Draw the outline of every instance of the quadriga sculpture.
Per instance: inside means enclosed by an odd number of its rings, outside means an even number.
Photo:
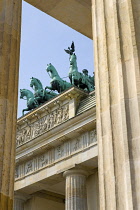
[[[57,94],[51,91],[47,91],[43,89],[43,86],[40,80],[36,78],[32,77],[30,83],[30,87],[32,87],[34,91],[34,96],[37,101],[39,105],[43,103],[56,96]]]
[[[78,88],[86,89],[90,92],[94,90],[94,77],[90,77],[88,74],[88,70],[84,69],[83,72],[83,74],[79,72],[78,71],[77,62],[77,58],[74,52],[75,52],[75,48],[74,43],[73,41],[70,48],[69,46],[68,49],[64,51],[69,54],[70,67],[69,68],[69,77],[71,84],[80,87]]]
[[[34,95],[30,90],[26,89],[20,89],[20,98],[23,99],[27,100],[27,108],[22,110],[22,115],[24,115],[24,111],[29,111],[33,109],[38,107],[39,106],[38,102],[35,98]]]
[[[71,87],[72,85],[64,80],[61,79],[57,71],[54,66],[50,63],[50,64],[47,65],[47,67],[46,71],[48,72],[51,79],[50,83],[51,85],[50,87],[48,86],[45,87],[45,89],[56,90],[60,93],[67,89]]]

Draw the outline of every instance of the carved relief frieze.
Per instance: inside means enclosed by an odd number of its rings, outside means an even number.
[[[62,121],[64,121],[68,119],[69,117],[69,106],[64,106],[63,110]]]
[[[69,158],[70,156],[91,146],[97,141],[96,138],[96,131],[94,130],[92,131],[86,132],[84,133],[80,136],[72,140],[70,139],[66,141],[60,143],[60,144],[53,148],[48,149],[47,151],[40,155],[35,157],[30,160],[26,162],[16,166],[15,177],[15,179],[17,179],[28,175],[41,169],[45,167],[50,166],[61,160],[63,160],[63,158]]]
[[[96,130],[94,130],[90,132],[90,143],[93,143],[97,141],[97,139]]]
[[[16,143],[16,147],[18,147],[38,136],[47,131],[58,125],[63,122],[69,119],[69,105],[67,104],[63,106],[62,106],[43,117],[35,122],[22,129],[18,131],[17,130]]]
[[[18,178],[19,176],[18,167],[16,167],[15,170],[15,178]]]
[[[40,156],[39,159],[39,168],[42,167],[46,166],[48,163],[48,158],[47,154],[44,154]]]
[[[73,143],[73,150],[74,152],[81,148],[82,143],[81,142],[82,138],[80,137],[76,139],[75,139]]]
[[[63,157],[64,153],[64,145],[63,144],[59,145],[59,146],[55,148],[55,158],[56,160]]]
[[[27,174],[33,171],[33,161],[32,160],[28,162],[27,162],[25,166],[25,173]]]
[[[17,132],[17,138],[16,142],[17,146],[18,148],[18,146],[23,144],[29,140],[30,140],[31,134],[32,136],[31,131],[31,127],[29,126]]]
[[[83,147],[87,147],[90,143],[89,132],[86,133],[82,135]]]

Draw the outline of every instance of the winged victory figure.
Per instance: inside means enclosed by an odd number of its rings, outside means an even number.
[[[64,49],[66,53],[69,53],[67,54],[71,55],[75,52],[75,48],[73,40],[70,48],[69,46],[67,50],[65,49]]]

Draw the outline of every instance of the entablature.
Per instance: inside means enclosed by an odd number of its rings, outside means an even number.
[[[66,170],[74,167],[77,165],[83,164],[85,166],[93,169],[97,167],[97,160],[98,152],[97,148],[96,127],[96,112],[95,93],[93,92],[89,94],[75,87],[73,87],[59,95],[46,103],[18,120],[17,140],[16,157],[15,189],[17,190],[28,187],[29,185],[41,182],[41,180],[46,179],[57,174],[62,174]],[[59,112],[59,111],[61,110],[61,116]]]
[[[83,126],[91,121],[95,120],[95,100],[94,92],[89,96],[86,92],[82,91],[75,87],[73,87],[59,95],[53,99],[49,101],[40,107],[34,110],[21,118],[18,119],[17,124],[17,132],[16,141],[17,155],[19,151],[30,147],[30,143],[31,143],[31,145],[33,140],[35,145],[36,143],[37,142],[41,142],[41,140],[55,135],[57,139],[61,138],[67,135],[76,129],[78,123],[80,127]],[[82,118],[81,115],[82,111],[78,112],[78,107],[80,111],[82,106],[84,107],[85,105],[80,106],[80,102],[82,105],[82,99],[90,97],[90,99],[92,94],[93,99],[92,97],[93,102],[93,106],[90,105],[90,108],[87,103],[87,112],[88,110],[89,112],[92,107],[94,110],[93,109],[91,113],[88,113],[84,112]],[[66,124],[64,126],[64,123],[68,123]],[[79,124],[82,123],[82,125]],[[71,119],[72,121],[69,120]],[[86,121],[88,120],[89,122]]]

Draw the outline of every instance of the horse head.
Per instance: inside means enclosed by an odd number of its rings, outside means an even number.
[[[69,62],[70,60],[70,65],[71,65],[75,64],[77,59],[75,53],[71,54],[73,55],[70,55]]]
[[[53,66],[50,62],[49,64],[47,64],[46,72],[47,71],[48,72],[52,72]]]
[[[34,97],[33,93],[29,90],[25,89],[20,89],[20,99],[24,99],[25,98],[23,97],[30,98]]]
[[[43,89],[42,83],[41,83],[39,79],[33,77],[31,78],[30,79],[30,87],[33,87],[31,88],[35,87],[35,89]]]
[[[30,78],[30,87],[33,87],[34,85],[34,77]]]
[[[25,89],[20,89],[20,99],[24,99],[24,96],[28,95],[27,94],[27,90]]]
[[[48,64],[47,65],[46,71],[49,73],[50,78],[52,78],[52,79],[57,76],[58,77],[59,77],[58,73],[54,66],[50,63]]]
[[[26,100],[27,100],[27,108],[22,110],[22,115],[24,115],[24,111],[29,111],[37,107],[38,107],[38,103],[34,97],[33,93],[29,90],[27,89],[20,89],[20,98]]]

